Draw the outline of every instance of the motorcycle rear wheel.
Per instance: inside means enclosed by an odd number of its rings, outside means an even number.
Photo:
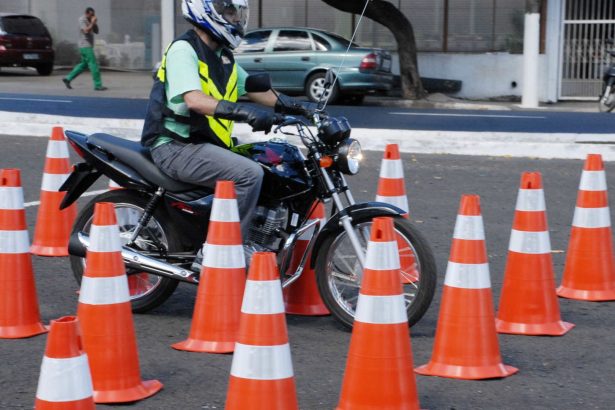
[[[341,229],[335,233],[327,237],[323,242],[316,260],[316,274],[318,287],[323,301],[334,317],[347,328],[352,328],[362,275],[362,269],[352,247],[345,230]],[[428,309],[433,298],[437,280],[436,264],[431,248],[420,232],[406,219],[400,216],[394,218],[394,225],[398,238],[398,244],[402,266],[400,280],[404,279],[403,289],[410,327],[418,322]],[[357,233],[362,229],[366,229],[365,236],[369,235],[372,219],[368,218],[355,218],[352,223]],[[413,254],[415,262],[414,266],[408,266],[407,261]],[[359,233],[360,240],[365,251],[367,245]]]
[[[92,222],[95,204],[101,202],[110,202],[115,204],[117,218],[122,244],[126,243],[144,210],[149,200],[147,196],[132,190],[119,189],[107,192],[95,197],[79,214],[73,228],[72,234],[80,232],[88,233]],[[178,285],[178,281],[176,280],[147,273],[128,270],[129,289],[133,313],[144,313],[157,307],[170,297]],[[147,233],[145,228],[135,242],[143,248],[147,248],[152,251],[153,244],[148,235],[155,235],[160,242],[171,252],[180,250],[181,244],[177,233],[172,227],[161,209],[157,208],[147,226]],[[70,255],[70,261],[74,276],[80,285],[85,268],[85,258]]]
[[[599,99],[599,111],[605,113],[611,112],[615,107],[615,94],[614,94],[611,89],[610,95],[606,97],[606,103],[603,102],[605,98],[606,88],[607,87],[602,87],[604,88],[603,93]]]

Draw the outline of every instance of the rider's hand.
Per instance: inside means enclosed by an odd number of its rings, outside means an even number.
[[[279,94],[274,108],[276,113],[286,114],[293,115],[300,115],[309,118],[312,116],[318,107],[318,104],[308,101],[304,101],[300,100],[287,96],[283,94]]]
[[[214,113],[214,118],[220,118],[247,123],[252,126],[253,131],[264,131],[265,133],[269,133],[273,125],[280,119],[269,111],[250,105],[237,104],[226,100],[221,100],[218,103]]]

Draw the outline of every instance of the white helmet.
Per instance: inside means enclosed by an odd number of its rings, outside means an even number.
[[[248,22],[249,11],[248,0],[183,0],[182,5],[182,11],[184,18],[194,25],[204,30],[220,43],[232,49],[236,48],[243,38]]]

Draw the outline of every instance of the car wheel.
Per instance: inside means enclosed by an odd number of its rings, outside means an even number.
[[[36,66],[36,69],[39,75],[44,76],[49,76],[53,71],[53,64],[44,64]]]
[[[311,75],[308,79],[306,83],[305,91],[306,95],[311,101],[315,102],[319,101],[324,90],[325,78],[325,72],[319,72]],[[339,92],[339,88],[337,82],[333,87],[329,88],[327,94],[323,100],[328,96],[328,103],[333,104],[337,99]]]

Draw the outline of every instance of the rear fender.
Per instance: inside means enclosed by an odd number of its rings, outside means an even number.
[[[314,269],[317,256],[321,249],[322,245],[327,237],[337,234],[343,228],[341,224],[341,218],[347,215],[354,219],[369,219],[381,216],[392,216],[390,217],[401,216],[405,213],[403,210],[392,205],[380,202],[368,202],[353,205],[346,208],[332,216],[320,231],[315,241],[310,262],[310,266]]]

